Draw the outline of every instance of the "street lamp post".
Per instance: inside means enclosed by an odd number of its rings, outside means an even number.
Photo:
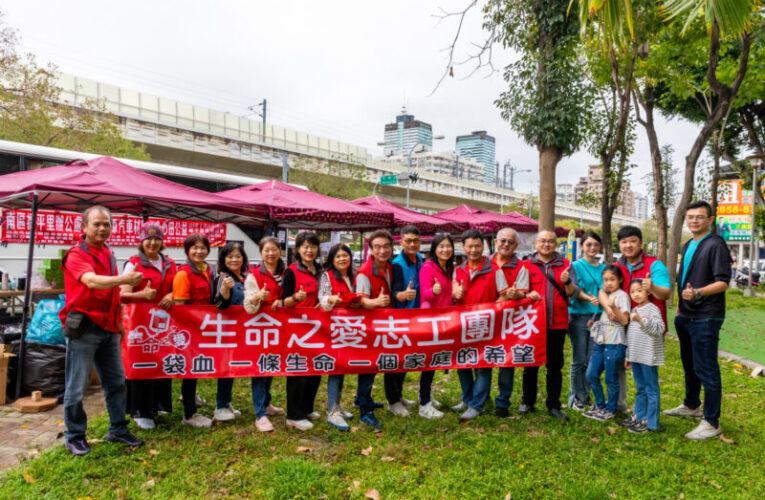
[[[759,254],[755,260],[755,254],[757,253],[755,221],[755,211],[756,205],[755,190],[760,188],[757,184],[757,177],[758,165],[760,161],[765,160],[765,155],[753,155],[746,158],[752,166],[752,185],[751,208],[751,222],[750,245],[750,257],[748,286],[744,291],[744,296],[750,297],[754,297],[755,293],[753,287],[753,275],[755,271],[755,263],[759,264]]]
[[[410,207],[410,193],[411,177],[412,159],[412,155],[417,146],[425,145],[418,141],[411,148],[408,153],[407,168],[407,176],[406,199],[406,208],[409,209]],[[445,137],[442,135],[432,137],[433,140],[439,140]]]
[[[501,193],[501,202],[500,213],[503,214],[505,201],[505,192],[507,177],[507,173],[509,169],[510,173],[510,190],[513,191],[514,189],[514,176],[516,172],[518,173],[531,172],[531,169],[526,169],[518,170],[518,167],[512,165],[509,159],[503,166],[503,177]]]

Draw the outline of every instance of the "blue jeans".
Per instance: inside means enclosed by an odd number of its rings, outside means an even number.
[[[360,417],[374,412],[372,393],[371,395],[375,376],[375,372],[370,374],[358,374],[358,381],[356,399],[358,403],[360,411]]]
[[[251,377],[251,387],[253,407],[257,418],[260,418],[267,415],[267,411],[266,410],[271,401],[271,393],[270,391],[273,377]],[[230,379],[222,379],[226,381]]]
[[[572,357],[570,367],[570,388],[568,398],[568,405],[571,406],[575,398],[582,402],[587,402],[590,398],[590,385],[586,377],[586,372],[592,350],[592,343],[590,335],[590,329],[586,324],[593,316],[588,314],[571,314],[570,317],[568,333],[572,352]]]
[[[510,400],[514,385],[514,379],[515,367],[506,367],[504,368],[499,368],[498,377],[498,384],[499,392],[495,400],[495,407],[507,409],[510,405]]]
[[[619,380],[619,372],[618,368],[619,364],[623,365],[626,351],[626,346],[621,344],[603,344],[605,345],[594,344],[592,350],[590,361],[586,373],[587,379],[589,380],[595,399],[596,405],[600,408],[604,408],[612,413],[616,413],[620,387]],[[605,380],[607,388],[607,402],[604,398],[604,393],[600,380],[600,376],[605,370]]]
[[[105,331],[92,324],[79,339],[67,339],[67,346],[65,364],[65,385],[64,406],[65,436],[68,441],[86,436],[87,416],[83,408],[82,401],[89,382],[92,367],[95,366],[102,385],[110,421],[109,432],[116,434],[123,434],[127,432],[126,408],[126,389],[125,376],[121,354],[120,335]]]
[[[424,371],[420,373],[420,377],[419,396],[421,406],[429,403],[432,399],[431,394],[432,383],[434,379],[435,370],[428,371]]]
[[[638,421],[646,421],[648,430],[657,430],[659,417],[660,403],[660,395],[658,377],[658,367],[633,362],[632,367],[636,388],[634,411],[635,416]]]
[[[475,369],[458,369],[458,376],[462,391],[462,401],[470,407],[481,412],[489,395],[491,383],[492,372],[492,368],[477,368]]]
[[[689,408],[695,409],[701,406],[700,393],[703,384],[705,394],[703,409],[704,419],[716,428],[719,424],[721,406],[722,388],[718,357],[719,332],[723,323],[723,319],[703,318],[690,318],[678,314],[674,321],[681,348],[681,359],[685,376],[685,397],[684,404]]]
[[[224,408],[228,408],[232,400],[232,392],[234,380],[233,378],[223,378],[217,380],[216,408],[219,409]]]
[[[327,379],[327,399],[328,413],[332,413],[335,408],[340,405],[341,395],[344,383],[344,375],[329,375]]]

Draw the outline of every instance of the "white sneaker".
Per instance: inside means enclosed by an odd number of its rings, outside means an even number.
[[[702,420],[698,426],[694,429],[686,434],[685,433],[685,437],[691,440],[703,440],[721,435],[721,429],[718,425],[717,429],[705,420]]]
[[[257,419],[255,423],[257,430],[264,433],[269,432],[273,432],[274,430],[273,424],[270,421],[266,415]]]
[[[277,407],[271,404],[270,403],[266,409],[266,412],[268,416],[284,415],[285,414],[285,410],[281,407]]]
[[[197,406],[203,406],[207,404],[207,401],[198,394],[195,394],[195,402]]]
[[[434,407],[432,399],[430,402],[425,405],[421,405],[419,408],[419,416],[428,419],[437,419],[443,417],[443,413]]]
[[[313,411],[307,415],[307,418],[310,420],[319,420],[321,417],[320,413],[315,411]]]
[[[468,407],[466,403],[462,401],[460,403],[452,407],[452,411],[457,412],[464,412]]]
[[[185,417],[182,421],[183,425],[188,425],[195,428],[201,428],[210,427],[212,424],[212,420],[209,418],[201,415],[196,412],[193,416],[187,419]]]
[[[697,409],[689,409],[686,405],[682,404],[677,407],[669,410],[664,410],[663,413],[668,416],[687,417],[703,417],[703,409],[700,405]]]
[[[337,429],[341,431],[348,431],[350,427],[344,419],[339,409],[337,409],[327,416],[327,423],[328,423]]]
[[[149,418],[134,418],[133,420],[139,428],[144,429],[154,429],[155,427],[155,423],[153,419]]]
[[[441,408],[441,403],[431,397],[430,404],[436,409],[440,410]]]
[[[402,417],[407,417],[409,414],[408,410],[404,406],[400,401],[393,404],[388,404],[388,408],[395,416]]]
[[[157,415],[166,415],[170,414],[168,412],[163,410],[159,410],[157,413]]]
[[[460,417],[461,422],[462,421],[466,421],[471,420],[475,418],[480,415],[481,415],[481,411],[469,407]]]
[[[345,410],[340,406],[338,404],[337,410],[341,416],[345,419],[352,419],[354,418],[354,414]]]
[[[219,408],[214,411],[213,420],[223,422],[234,420],[236,416],[233,411],[229,408]]]
[[[413,407],[415,405],[415,401],[409,400],[403,397],[401,397],[400,402],[406,409]]]
[[[314,426],[309,420],[305,419],[298,420],[294,420],[286,419],[287,425],[303,431],[309,430],[313,428]]]

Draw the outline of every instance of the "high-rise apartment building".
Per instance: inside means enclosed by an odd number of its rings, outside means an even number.
[[[556,197],[558,201],[568,203],[575,203],[574,184],[556,184]]]
[[[483,182],[488,185],[494,184],[497,176],[497,170],[495,160],[495,138],[487,134],[487,131],[476,131],[468,135],[458,136],[456,140],[456,149],[461,157],[471,157],[484,166],[484,177]]]
[[[385,124],[384,141],[384,155],[389,156],[399,154],[408,154],[413,147],[418,144],[422,144],[423,148],[421,151],[431,151],[433,138],[432,128],[431,124],[416,120],[414,116],[406,113],[406,108],[403,108],[401,114],[396,117],[396,122]]]
[[[645,220],[649,219],[650,209],[650,197],[638,194],[635,194],[634,203],[634,212],[633,216],[638,219]]]
[[[580,181],[574,186],[574,192],[575,202],[578,202],[582,195],[587,192],[592,193],[597,196],[601,196],[603,185],[603,174],[601,165],[588,165],[588,173],[586,177],[580,177]],[[629,180],[624,180],[622,186],[622,190],[619,198],[620,204],[616,209],[614,213],[625,216],[632,217],[634,213],[634,194],[631,189]]]

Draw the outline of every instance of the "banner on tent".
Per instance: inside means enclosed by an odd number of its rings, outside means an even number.
[[[81,214],[68,212],[48,211],[38,211],[35,242],[41,244],[74,245],[80,241],[81,229]],[[212,246],[216,247],[224,245],[226,240],[226,224],[197,221],[186,221],[148,218],[149,222],[157,223],[163,228],[165,246],[182,247],[186,236],[195,233],[201,233],[207,236]],[[0,227],[0,241],[4,243],[29,243],[32,214],[30,210],[13,210],[3,209]],[[127,215],[114,215],[112,233],[107,243],[112,246],[137,246],[139,242],[139,234],[143,220],[139,217]]]
[[[432,309],[379,309],[375,310],[337,309],[330,312],[312,308],[262,310],[254,315],[248,315],[240,305],[221,311],[212,306],[174,306],[169,312],[148,304],[133,304],[123,307],[124,336],[122,350],[126,374],[128,379],[173,378],[207,378],[308,375],[414,371],[445,369],[544,365],[546,358],[546,328],[544,302],[526,300]]]

